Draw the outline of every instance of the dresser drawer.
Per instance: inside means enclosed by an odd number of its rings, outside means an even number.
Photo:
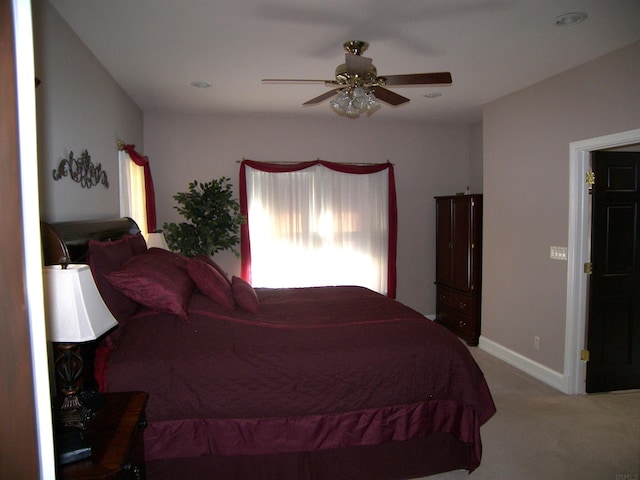
[[[476,302],[473,296],[464,294],[455,290],[439,286],[437,288],[437,303],[438,303],[465,316],[472,317],[476,315]]]
[[[447,328],[466,341],[468,345],[478,345],[480,332],[480,296],[469,295],[437,284],[436,321]]]
[[[448,327],[461,337],[466,338],[473,337],[475,326],[471,318],[461,314],[454,310],[442,306],[437,309],[436,317],[438,322]]]

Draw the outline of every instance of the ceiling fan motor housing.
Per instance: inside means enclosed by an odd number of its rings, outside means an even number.
[[[349,70],[346,63],[338,66],[335,70],[335,76],[336,80],[339,85],[360,86],[364,86],[379,85],[379,79],[377,76],[377,70],[373,63],[364,75]]]

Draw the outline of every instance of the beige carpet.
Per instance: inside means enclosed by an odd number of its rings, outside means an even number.
[[[497,410],[497,414],[482,427],[483,455],[481,466],[471,474],[462,470],[426,477],[430,480],[449,479],[490,480],[548,480],[563,479],[640,480],[640,392],[614,393],[568,396],[476,348],[470,349],[483,371],[493,395]]]

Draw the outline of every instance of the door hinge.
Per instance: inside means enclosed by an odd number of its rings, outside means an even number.
[[[592,171],[590,171],[586,173],[585,178],[585,182],[588,186],[590,190],[591,189],[595,183],[595,173]]]
[[[584,273],[589,275],[592,274],[593,268],[593,266],[591,262],[588,262],[584,263]]]
[[[589,360],[589,355],[590,357],[589,350],[587,349],[583,349],[581,352],[580,357],[582,361],[588,362]]]

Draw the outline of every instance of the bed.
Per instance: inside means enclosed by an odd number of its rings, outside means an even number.
[[[480,428],[496,411],[486,380],[464,344],[447,330],[400,303],[361,287],[350,286],[285,289],[255,289],[238,277],[229,278],[208,256],[189,259],[165,250],[147,248],[133,220],[121,219],[42,224],[45,264],[58,263],[63,256],[75,263],[89,263],[104,300],[120,324],[102,340],[95,358],[95,377],[101,391],[143,390],[149,393],[144,440],[148,479],[183,478],[317,480],[355,479],[380,480],[412,478],[458,469],[474,470],[480,464],[482,452]]]

